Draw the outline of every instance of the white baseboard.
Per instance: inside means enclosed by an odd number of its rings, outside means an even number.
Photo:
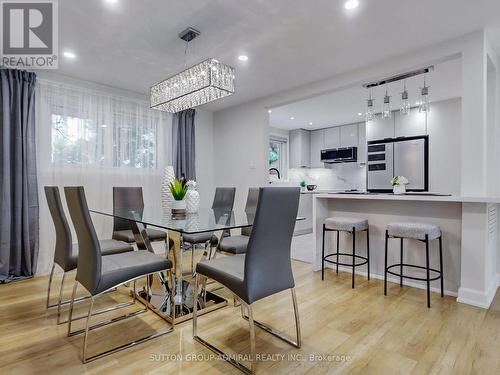
[[[487,309],[490,307],[492,301],[495,296],[498,285],[498,280],[493,280],[485,293],[475,290],[461,287],[459,290],[457,301],[461,303],[467,304]]]

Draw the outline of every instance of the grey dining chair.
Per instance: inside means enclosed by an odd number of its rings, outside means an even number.
[[[63,295],[64,283],[68,272],[76,270],[78,261],[78,245],[73,243],[71,231],[63,207],[58,186],[45,186],[44,189],[48,206],[53,222],[55,229],[56,239],[53,264],[49,279],[46,304],[47,308],[57,307],[57,324],[65,323],[67,321],[61,321],[61,307],[70,303],[70,300],[63,300]],[[130,244],[112,239],[107,239],[99,241],[102,256],[132,251],[134,250]],[[50,303],[52,285],[56,264],[62,269],[63,273],[60,286],[59,296],[56,303]],[[87,298],[79,298],[78,301]]]
[[[135,281],[140,278],[147,277],[146,288],[147,298],[150,299],[150,276],[157,272],[166,271],[170,274],[171,281],[173,284],[172,264],[168,259],[161,257],[146,250],[142,250],[105,256],[101,256],[101,250],[89,212],[83,187],[65,187],[66,201],[77,235],[80,252],[75,283],[73,289],[68,322],[68,337],[84,332],[82,361],[85,363],[150,340],[173,331],[174,325],[168,329],[155,332],[155,333],[97,354],[87,357],[87,344],[89,331],[146,312],[150,306],[147,302],[145,308],[102,322],[90,325],[91,316],[101,314],[103,310],[92,313],[93,308],[96,298],[126,283],[133,282],[134,287],[133,296],[135,302]],[[71,331],[73,307],[78,284],[82,285],[90,295],[90,303],[86,321],[85,328],[75,331]],[[173,295],[169,297],[173,302]]]
[[[120,209],[134,209],[142,213],[144,209],[144,203],[142,187],[113,187],[113,208],[114,212]],[[124,241],[128,243],[134,243],[136,240],[131,225],[133,225],[130,221],[116,217],[113,218],[113,233],[112,238],[116,240]],[[167,237],[168,239],[168,246],[167,250],[172,248],[174,244],[173,240],[169,238],[167,232],[151,228],[146,228],[146,232],[149,240],[153,242],[158,241],[165,241],[167,245]]]
[[[210,278],[220,283],[231,291],[241,301],[242,316],[248,320],[250,329],[251,367],[247,367],[200,337],[197,332],[197,316],[198,302],[193,305],[193,335],[194,339],[216,353],[220,355],[237,368],[248,374],[254,374],[256,369],[255,325],[299,349],[301,345],[300,323],[290,256],[291,244],[298,208],[300,188],[260,188],[255,218],[246,254],[241,254],[198,262],[196,269],[195,296],[200,286],[200,282]],[[295,315],[296,339],[294,340],[263,323],[253,320],[252,304],[257,301],[288,289],[291,291]],[[244,313],[245,308],[248,314]]]
[[[246,250],[251,232],[253,227],[245,227],[241,229],[241,235],[232,235],[227,237],[223,237],[217,249],[222,252],[230,254],[242,254],[246,252]],[[259,193],[259,188],[249,188],[247,198],[245,209],[245,213],[253,218],[255,214],[257,206]]]
[[[218,239],[213,232],[205,232],[207,233],[191,234],[183,234],[183,242],[191,248],[191,272],[194,276],[194,256],[195,246],[198,244],[205,244],[205,253],[211,253],[208,248],[217,245]],[[215,193],[212,208],[214,211],[227,213],[233,210],[236,188],[232,187],[217,187]],[[231,232],[227,231],[224,231],[223,236],[229,236]]]

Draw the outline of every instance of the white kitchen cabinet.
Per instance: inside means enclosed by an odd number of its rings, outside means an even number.
[[[340,146],[340,128],[338,127],[330,127],[332,128],[328,128],[324,129],[324,143],[325,149],[339,148]]]
[[[411,136],[426,135],[426,114],[418,111],[418,108],[412,108],[409,115],[402,116],[399,112],[394,112],[395,126],[395,136],[400,137],[404,136],[406,137]]]
[[[311,168],[323,168],[324,164],[321,161],[321,150],[325,149],[324,140],[324,130],[322,129],[311,131],[310,158],[310,164]]]
[[[297,215],[304,218],[304,220],[300,220],[295,223],[294,235],[301,235],[309,233],[312,233],[313,225],[312,215],[313,213],[313,209],[312,205],[313,201],[313,194],[309,193],[300,194],[298,213]]]
[[[289,164],[290,168],[301,168],[310,166],[310,146],[311,142],[310,131],[302,129],[298,129],[290,131],[290,146],[289,150],[290,156],[290,160]]]
[[[393,115],[391,119],[382,119],[380,115],[377,115],[377,118],[373,121],[368,122],[366,125],[366,132],[368,141],[384,139],[385,138],[394,138],[395,134],[394,130],[395,128],[395,120]]]
[[[358,163],[366,163],[367,161],[367,145],[366,130],[366,126],[364,122],[357,124],[358,130]]]
[[[350,125],[345,125],[340,127],[340,147],[357,147],[358,145],[358,124],[352,124]]]

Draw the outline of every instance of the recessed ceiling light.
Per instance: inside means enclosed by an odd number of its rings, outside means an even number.
[[[268,113],[272,113],[272,110],[270,109],[268,109]]]
[[[105,0],[107,3],[114,4],[118,2],[118,0]]]
[[[362,116],[362,113],[360,112],[358,112],[358,116]]]
[[[357,8],[359,5],[359,0],[347,0],[344,4],[345,9],[350,10]]]
[[[248,60],[248,56],[244,55],[240,55],[239,57],[238,55],[238,60],[242,61],[246,61]]]
[[[309,122],[309,125],[312,126],[313,124],[313,122]]]
[[[291,115],[290,120],[294,120],[296,118],[292,116]]]
[[[71,59],[75,59],[76,58],[76,54],[70,51],[67,51],[63,52],[64,57]]]

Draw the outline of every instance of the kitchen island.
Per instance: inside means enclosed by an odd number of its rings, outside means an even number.
[[[321,267],[322,224],[327,217],[339,216],[369,219],[370,231],[370,245],[371,277],[383,279],[384,271],[384,251],[385,229],[389,222],[419,222],[439,225],[443,233],[443,246],[445,293],[457,297],[457,301],[485,308],[489,307],[498,286],[496,264],[498,248],[497,237],[497,205],[500,201],[498,197],[462,197],[454,195],[418,195],[370,194],[346,194],[332,193],[313,195],[313,229],[315,244],[314,270],[319,271]],[[417,241],[405,241],[405,262],[425,265],[425,248]],[[399,244],[394,240],[389,240],[389,264],[399,262]],[[357,239],[357,253],[363,255],[366,251],[366,235],[359,235]],[[325,238],[325,254],[332,252],[335,241],[334,236],[327,234]],[[351,242],[345,233],[341,237],[341,250],[351,253]],[[438,264],[437,244],[431,243],[431,266]],[[416,281],[405,280],[405,285],[424,288],[426,284]],[[358,267],[356,272],[366,276],[366,267]],[[433,291],[438,291],[439,286],[438,282],[433,282]],[[399,279],[389,278],[389,281],[399,282]],[[416,274],[406,270],[407,275]],[[351,273],[351,268],[344,269]],[[382,298],[383,290],[379,290]]]

